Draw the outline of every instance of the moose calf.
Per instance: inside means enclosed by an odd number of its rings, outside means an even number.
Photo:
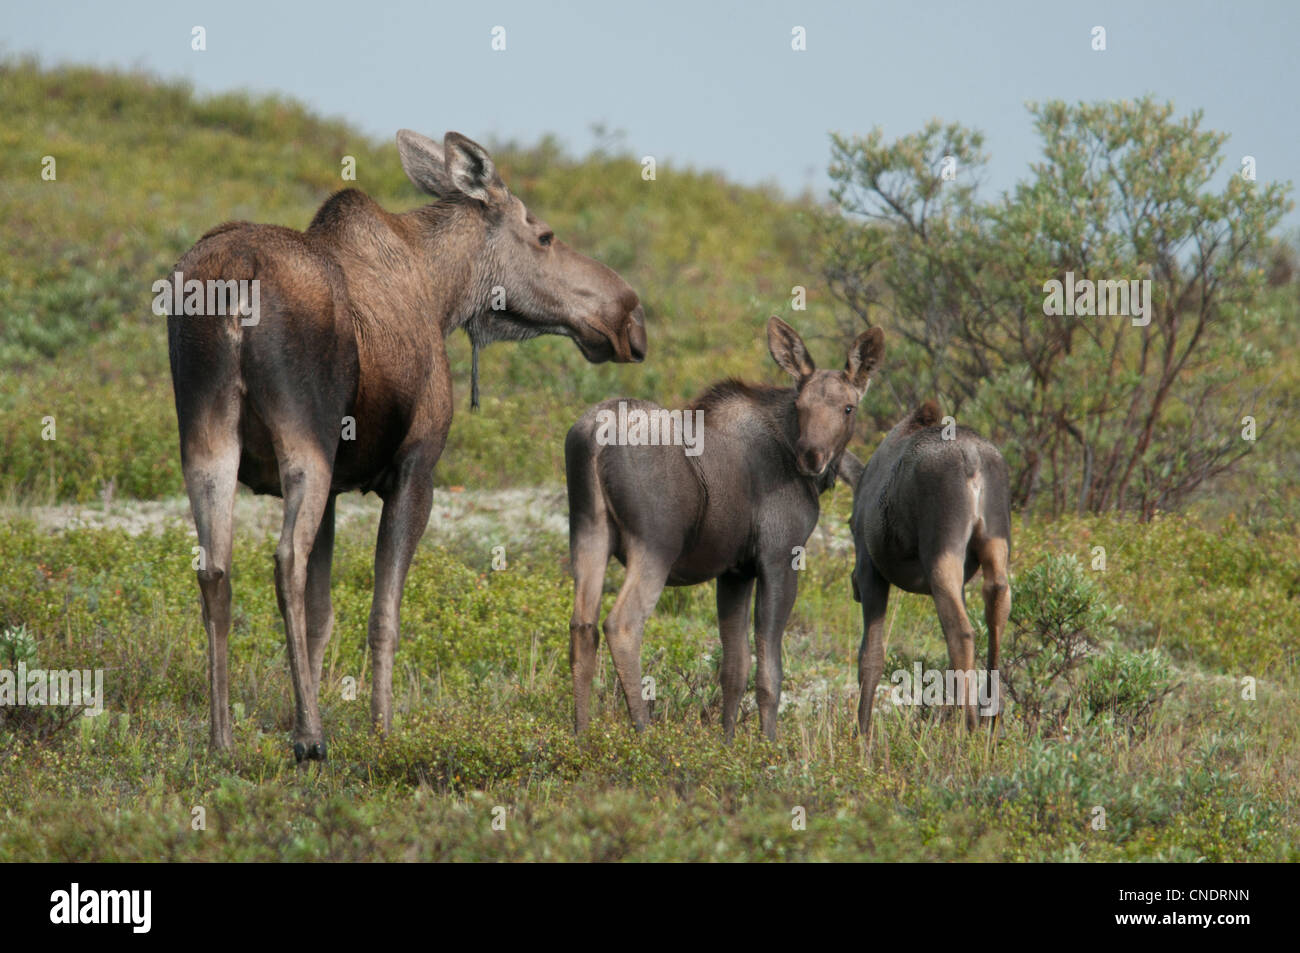
[[[634,727],[643,731],[649,716],[642,696],[640,654],[644,625],[665,586],[688,586],[716,579],[719,628],[722,640],[723,728],[731,741],[750,666],[748,638],[750,603],[757,582],[755,605],[756,690],[761,727],[767,738],[775,738],[782,675],[781,640],[796,594],[795,548],[803,546],[818,522],[820,494],[833,484],[856,418],[856,410],[883,355],[883,333],[877,328],[860,334],[849,349],[844,371],[817,370],[797,332],[774,316],[768,323],[768,347],[775,362],[795,379],[794,387],[756,386],[730,379],[713,385],[681,414],[644,401],[607,401],[589,410],[568,432],[565,447],[575,605],[570,627],[576,730],[581,733],[589,720],[589,696],[599,641],[597,625],[605,571],[611,554],[627,567],[626,580],[606,620],[605,633]],[[661,422],[656,445],[610,433],[616,414],[622,431],[628,418]],[[692,449],[673,445],[696,419],[702,428]]]
[[[993,694],[990,707],[997,713],[997,674],[1000,640],[1011,609],[1007,571],[1010,549],[1009,477],[1006,463],[997,448],[968,428],[940,425],[940,413],[934,401],[926,401],[892,429],[864,467],[848,454],[842,462],[845,477],[855,485],[851,525],[856,553],[852,595],[862,604],[864,635],[859,654],[860,697],[858,719],[861,736],[868,737],[874,694],[884,668],[883,626],[891,584],[908,592],[930,594],[935,602],[954,672],[972,673],[974,669],[974,633],[965,608],[964,585],[981,569],[989,643],[988,672]],[[968,729],[977,725],[973,680],[963,677],[956,682],[967,689],[962,695]]]

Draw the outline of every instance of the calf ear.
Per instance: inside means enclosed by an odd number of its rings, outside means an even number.
[[[799,334],[790,326],[775,316],[771,316],[768,325],[768,343],[770,353],[777,365],[799,381],[812,375],[816,368]]]
[[[857,338],[849,349],[846,368],[849,383],[860,392],[865,392],[870,378],[877,370],[883,358],[884,350],[884,337],[882,329],[876,327],[863,332]]]
[[[837,477],[843,481],[856,492],[857,483],[864,469],[864,464],[853,454],[846,450],[841,455],[837,470]]]
[[[408,129],[402,129],[397,132],[397,143],[401,162],[404,170],[412,182],[423,191],[436,196],[447,195],[457,190],[447,172],[443,146],[430,138]]]
[[[479,144],[456,132],[448,132],[444,139],[444,150],[448,175],[456,189],[468,196],[488,204],[504,192],[504,185],[488,152]]]

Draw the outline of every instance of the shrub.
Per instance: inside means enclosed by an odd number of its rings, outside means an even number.
[[[1149,730],[1151,717],[1174,688],[1172,667],[1164,653],[1155,648],[1142,652],[1131,652],[1114,646],[1110,651],[1091,659],[1082,681],[1081,700],[1087,710],[1087,722],[1108,720],[1114,725],[1124,727],[1130,735],[1144,734]]]
[[[36,642],[34,636],[29,633],[25,625],[6,628],[0,636],[0,668],[13,668],[20,662],[26,663],[29,667],[36,665]]]
[[[1000,675],[1008,695],[1034,725],[1044,721],[1058,729],[1069,712],[1089,655],[1098,652],[1101,642],[1112,633],[1118,609],[1108,606],[1098,585],[1087,574],[1073,554],[1052,555],[1017,578]]]

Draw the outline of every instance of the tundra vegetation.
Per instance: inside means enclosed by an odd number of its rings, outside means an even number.
[[[1213,314],[1172,382],[1124,491],[1084,481],[1082,445],[1062,419],[1092,445],[1093,474],[1104,475],[1137,387],[1141,417],[1160,375],[1142,376],[1131,322],[1091,317],[1044,338],[1046,376],[1018,376],[1005,338],[988,393],[961,395],[957,377],[972,346],[956,318],[933,377],[903,295],[912,286],[884,279],[930,261],[896,221],[844,237],[811,199],[794,200],[661,162],[653,183],[616,147],[577,160],[550,144],[491,143],[493,159],[559,235],[617,270],[642,297],[652,344],[651,360],[635,367],[587,364],[559,339],[488,348],[480,354],[483,413],[458,415],[436,472],[432,520],[411,564],[395,673],[393,730],[386,738],[370,732],[367,626],[378,501],[340,502],[333,575],[335,632],[321,666],[321,716],[331,725],[330,761],[298,769],[284,753],[294,717],[273,573],[279,510],[243,493],[237,500],[230,704],[235,750],[210,752],[207,737],[206,641],[198,613],[162,322],[150,313],[151,285],[214,222],[240,218],[300,228],[333,190],[353,185],[400,212],[419,204],[392,147],[275,98],[196,97],[183,84],[9,60],[0,68],[0,667],[105,669],[106,714],[85,719],[56,708],[0,708],[0,859],[737,859],[1048,860],[1299,860],[1300,391],[1294,246],[1254,237],[1236,295]],[[716,608],[709,586],[668,590],[644,630],[643,674],[656,679],[650,730],[628,726],[612,665],[596,666],[591,725],[582,740],[573,737],[567,625],[572,606],[563,490],[563,434],[584,408],[616,394],[681,406],[720,375],[752,376],[768,363],[761,319],[779,313],[821,354],[841,350],[863,328],[821,271],[843,259],[838,240],[887,243],[893,253],[858,271],[876,302],[865,313],[889,335],[890,354],[862,407],[852,451],[863,460],[918,399],[934,397],[1007,455],[1015,485],[1036,487],[1012,513],[1014,595],[999,666],[1008,697],[996,746],[924,709],[879,707],[865,754],[854,734],[861,615],[850,594],[852,493],[843,485],[827,490],[787,629],[779,742],[767,741],[751,704],[742,703],[734,744],[723,744]],[[892,672],[946,666],[945,642],[930,599],[896,591],[884,627],[884,688]],[[1118,268],[1035,251],[1051,267],[981,268],[978,281],[1027,281],[1025,334],[1043,334],[1042,284],[1066,271],[1103,277],[1143,278],[1116,249]],[[1200,442],[1246,406],[1260,422],[1250,452],[1181,493],[1160,490],[1205,467]],[[1050,169],[1077,153],[1043,157],[1042,186],[1018,210],[1097,228],[1088,255],[1114,231],[1097,227],[1085,204],[1061,206],[1079,177]],[[468,403],[470,345],[460,334],[447,342],[462,409]],[[1161,107],[1132,129],[1141,143],[1185,122]],[[1118,338],[1114,379],[1123,385],[1106,398],[1099,335]],[[1157,279],[1149,359],[1163,368],[1162,291]],[[1201,190],[1234,190],[1235,151]],[[1013,194],[985,226],[1019,229]],[[970,587],[975,644],[986,644],[979,586]],[[1016,484],[1036,445],[1042,460],[1035,482]],[[968,293],[966,286],[915,283],[916,293]],[[57,157],[57,180],[41,180],[39,157]],[[357,181],[339,179],[343,156],[356,157]],[[807,310],[791,308],[791,288],[807,288]],[[622,575],[607,578],[603,610],[611,606]]]

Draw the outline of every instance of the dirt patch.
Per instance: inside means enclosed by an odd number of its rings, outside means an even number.
[[[563,487],[539,487],[489,491],[462,491],[436,489],[426,536],[436,542],[450,541],[468,536],[481,538],[508,525],[515,536],[537,534],[567,538],[567,503]],[[193,529],[188,499],[177,497],[153,501],[128,501],[7,508],[0,509],[0,521],[30,520],[48,532],[123,529],[132,535],[157,533],[174,526]],[[277,535],[282,519],[282,506],[280,500],[241,492],[236,499],[236,525],[243,531]],[[345,494],[338,498],[335,523],[340,531],[350,527],[377,529],[382,505],[374,495]]]

